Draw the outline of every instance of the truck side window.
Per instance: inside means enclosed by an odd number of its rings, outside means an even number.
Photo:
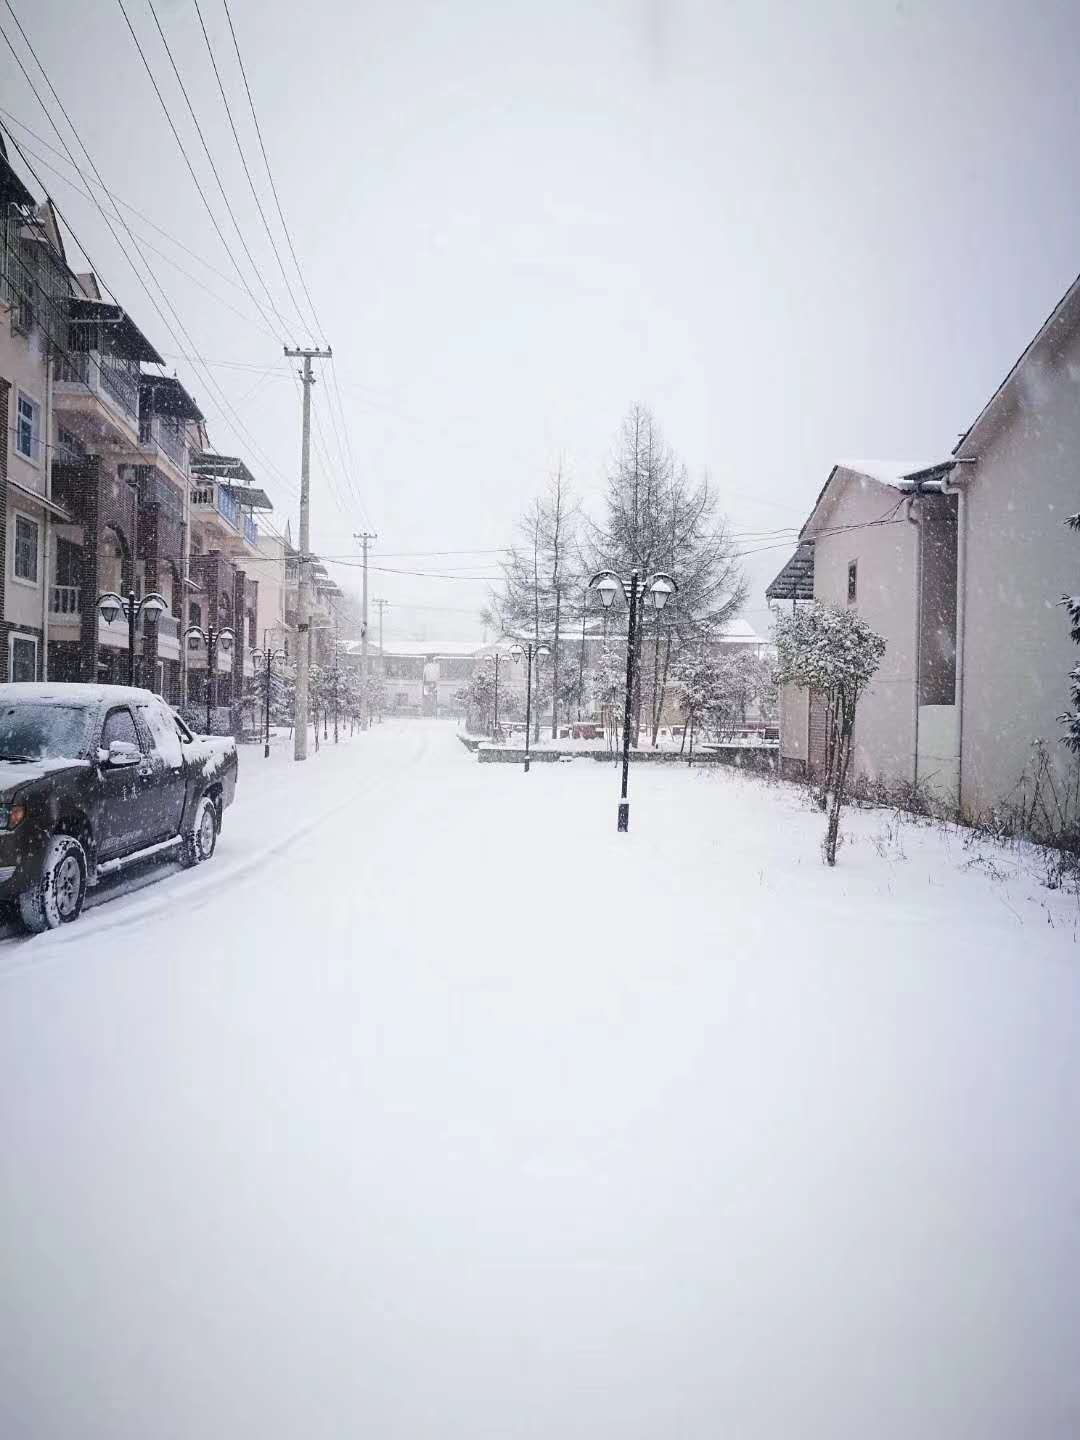
[[[133,717],[127,708],[118,708],[110,711],[106,717],[102,732],[101,746],[107,750],[113,741],[123,741],[131,744],[142,750],[137,729]]]
[[[158,701],[139,706],[140,715],[149,733],[153,747],[166,763],[172,767],[180,767],[184,758],[178,734],[168,711]]]

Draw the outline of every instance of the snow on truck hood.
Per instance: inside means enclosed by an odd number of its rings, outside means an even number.
[[[22,762],[0,761],[0,792],[5,793],[12,791],[21,785],[38,781],[57,771],[80,768],[89,768],[90,763],[87,759],[66,757],[49,757]]]

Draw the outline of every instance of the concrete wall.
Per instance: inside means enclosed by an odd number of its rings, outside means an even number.
[[[1080,654],[1069,638],[1067,615],[1057,603],[1063,593],[1080,593],[1080,539],[1063,522],[1080,507],[1080,344],[1074,333],[1069,344],[1052,359],[1028,362],[1022,392],[991,436],[979,440],[976,464],[967,468],[967,592],[963,694],[963,755],[962,800],[965,811],[974,816],[1010,797],[1029,763],[1032,740],[1044,739],[1060,770],[1070,765],[1056,718],[1068,705],[1068,673]]]
[[[842,470],[834,480],[835,500],[817,524],[815,551],[815,599],[847,606],[849,562],[857,561],[857,596],[854,608],[886,642],[887,649],[879,671],[859,703],[851,765],[852,776],[910,782],[914,777],[915,750],[916,568],[916,529],[905,520],[906,503],[896,489]],[[830,534],[842,525],[861,527]]]

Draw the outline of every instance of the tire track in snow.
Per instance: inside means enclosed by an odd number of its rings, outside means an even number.
[[[403,764],[411,771],[430,755],[433,737],[427,729],[409,735],[410,745],[404,757],[393,756],[393,762],[376,773],[360,772],[346,795],[281,836],[255,850],[247,850],[233,862],[222,867],[219,857],[190,872],[177,868],[156,881],[139,886],[136,895],[151,889],[150,895],[113,913],[112,902],[131,898],[131,892],[123,892],[100,902],[73,926],[36,937],[11,936],[20,956],[0,965],[0,981],[28,970],[37,970],[64,956],[68,947],[106,935],[120,934],[182,904],[188,914],[192,905],[218,894],[232,902],[237,885],[247,885],[266,865],[282,861],[295,845],[312,836],[326,823],[363,800],[384,791],[401,778]],[[33,953],[22,959],[22,952],[29,948]]]

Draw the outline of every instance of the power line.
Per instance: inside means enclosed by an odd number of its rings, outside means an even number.
[[[202,33],[229,124],[247,181],[287,290],[302,327],[306,324],[284,266],[251,175],[225,90],[209,36],[198,0],[193,0]]]
[[[238,290],[245,290],[244,284],[221,270],[116,192],[99,182],[99,187],[114,205],[120,205],[224,282]],[[53,164],[39,155],[29,146],[24,147],[39,163],[84,197],[94,201],[90,180],[74,163],[15,115],[0,106],[0,114],[32,138],[53,156],[74,168],[85,188],[81,188]],[[202,287],[219,303],[233,308],[200,280],[190,275],[170,256],[155,247],[145,236],[140,236],[143,245],[169,262],[194,283]],[[259,321],[241,311],[232,310],[240,317],[277,342],[278,336]],[[273,306],[273,314],[284,323],[290,323],[280,310]]]
[[[223,0],[223,6],[226,16],[251,115],[278,216],[301,285],[311,311],[312,318],[321,342],[325,345],[325,332],[297,254],[291,233],[285,219],[279,193],[269,159],[240,48],[228,1]],[[335,361],[331,356],[330,366],[331,380],[337,401],[345,443],[342,458],[346,463],[346,482],[353,494],[365,523],[370,524],[359,487],[351,436],[343,402]],[[329,401],[329,406],[332,424],[336,434],[337,425],[333,413],[333,402]],[[299,316],[301,313],[290,286],[289,292]],[[284,277],[284,270],[275,245],[275,254]],[[249,172],[244,161],[245,174]],[[264,213],[259,205],[260,215]],[[236,136],[235,125],[232,131]],[[194,1],[198,9],[198,0]],[[269,226],[266,232],[270,235]]]
[[[128,29],[200,198],[222,245],[253,304],[264,320],[270,323],[236,259],[227,241],[199,180],[124,4],[124,0],[117,0]],[[201,129],[157,16],[152,0],[147,1],[174,72],[200,137],[230,214],[232,213]]]
[[[223,0],[223,4],[258,141],[280,221],[302,287],[310,308],[320,340],[325,344],[325,334],[305,279],[284,215],[258,118],[227,0]]]

